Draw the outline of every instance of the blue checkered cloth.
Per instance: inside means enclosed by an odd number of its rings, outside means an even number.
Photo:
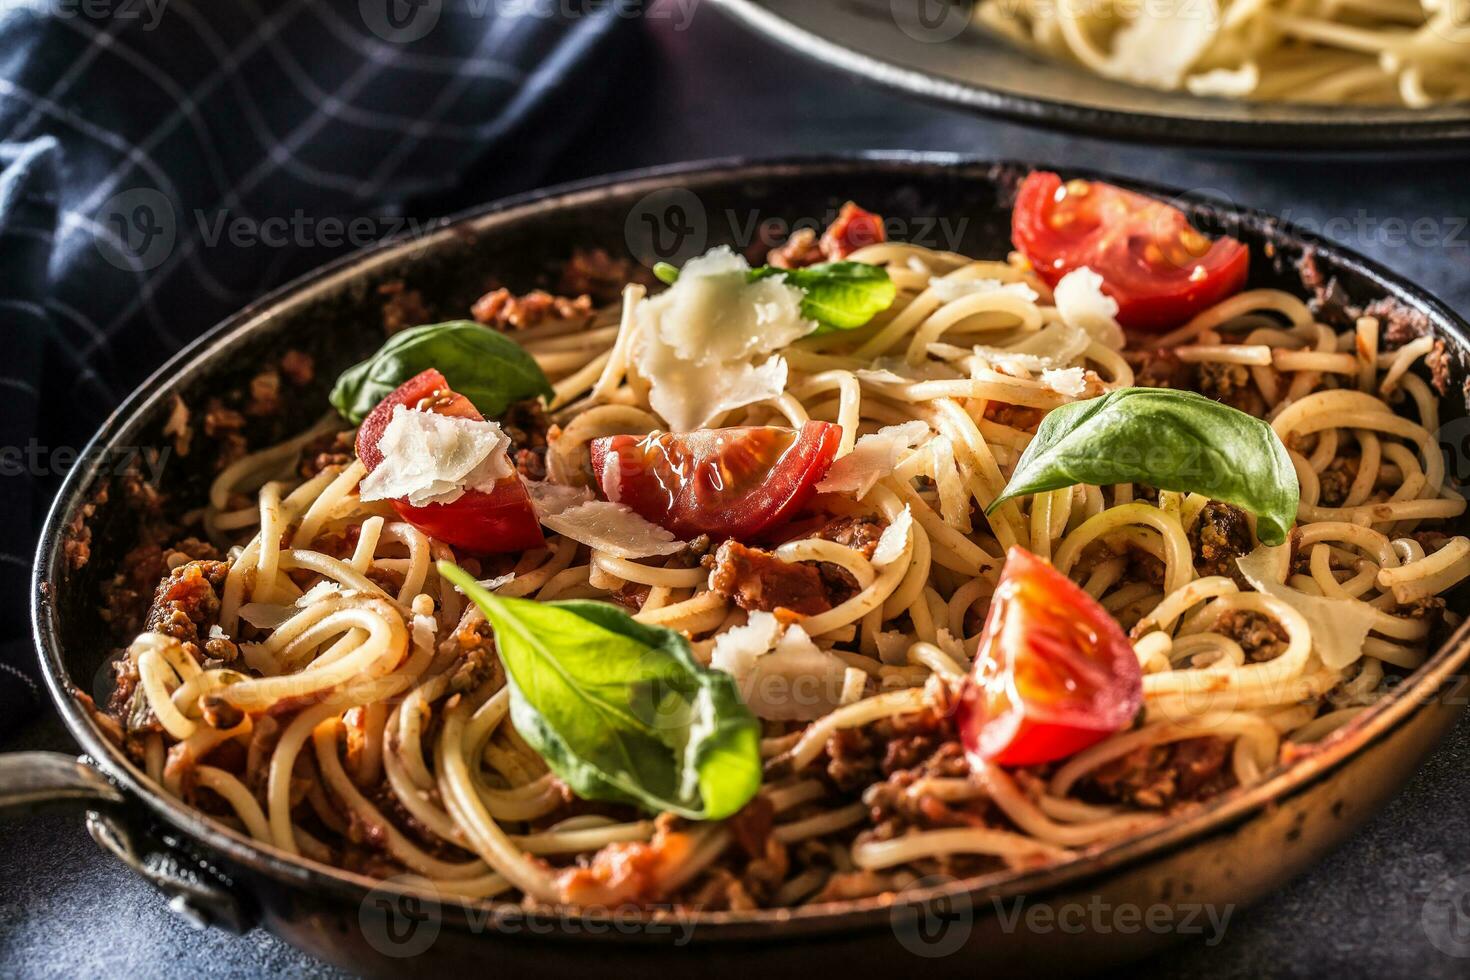
[[[632,4],[557,0],[21,0],[0,7],[0,322],[6,324],[0,375],[0,613],[0,732],[29,717],[40,702],[25,612],[35,533],[60,476],[109,410],[150,371],[195,335],[273,285],[404,223],[535,185],[591,116],[633,32]],[[271,218],[277,227],[304,228],[264,238]],[[229,233],[230,223],[262,232],[244,236]],[[355,217],[360,234],[340,232]]]

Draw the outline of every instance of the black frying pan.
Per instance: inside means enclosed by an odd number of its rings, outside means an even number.
[[[216,824],[160,791],[105,738],[75,694],[98,693],[108,655],[122,642],[98,616],[99,585],[116,571],[138,530],[115,485],[117,452],[125,447],[166,446],[162,426],[175,393],[196,404],[210,391],[247,381],[267,357],[296,346],[318,357],[318,380],[291,417],[303,428],[323,410],[331,378],[381,343],[379,285],[400,279],[422,292],[435,315],[461,316],[491,276],[524,288],[577,245],[676,263],[721,241],[741,246],[768,221],[820,223],[850,198],[902,224],[899,237],[988,257],[1009,249],[1008,205],[1028,165],[891,155],[767,163],[712,163],[646,172],[514,198],[458,217],[425,237],[359,252],[277,291],[221,324],[158,370],[102,427],[52,506],[36,560],[32,600],[35,636],[50,693],[87,759],[40,752],[0,757],[0,809],[62,804],[90,809],[89,826],[99,842],[160,888],[175,908],[200,922],[238,930],[258,923],[323,958],[367,974],[456,967],[561,973],[669,968],[679,950],[699,949],[702,973],[750,977],[753,971],[923,969],[926,974],[1060,973],[1135,958],[1179,933],[1098,934],[1019,928],[1003,913],[1019,895],[1031,904],[1244,904],[1278,886],[1346,837],[1394,793],[1452,722],[1459,708],[1441,693],[1470,656],[1465,629],[1396,692],[1319,750],[1258,785],[1229,794],[1162,827],[1060,866],[975,880],[932,882],[897,904],[881,898],[800,910],[690,915],[532,912],[513,906],[439,904],[359,876],[293,859]],[[1307,293],[1302,270],[1308,262],[1328,320],[1349,322],[1355,308],[1380,299],[1448,343],[1455,373],[1442,410],[1449,431],[1464,428],[1467,325],[1433,298],[1374,264],[1262,215],[1122,181],[1180,204],[1200,226],[1250,243],[1254,284]],[[210,475],[207,460],[173,457],[163,466],[162,485],[180,508],[199,505]],[[92,533],[90,559],[78,568],[65,547],[82,518]]]

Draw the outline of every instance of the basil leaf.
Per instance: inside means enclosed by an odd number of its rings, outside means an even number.
[[[747,274],[747,282],[753,282],[774,276],[784,276],[785,282],[803,291],[801,311],[803,317],[818,322],[816,335],[860,327],[893,304],[897,295],[897,287],[882,267],[865,263],[841,261],[794,269],[784,269],[766,265],[751,269]],[[666,262],[658,262],[653,268],[654,276],[670,286],[677,281],[680,270]]]
[[[641,624],[610,604],[587,601],[538,602],[497,596],[480,587],[470,575],[449,562],[439,562],[440,575],[459,586],[482,610],[494,629],[496,645],[511,688],[511,718],[517,730],[564,782],[583,798],[638,804],[654,811],[671,811],[692,819],[720,820],[735,813],[756,794],[761,781],[760,725],[743,702],[731,675],[701,667],[692,657],[686,638],[671,630]]]
[[[861,327],[893,303],[897,295],[897,288],[883,267],[859,262],[841,261],[788,270],[766,266],[752,271],[751,279],[783,274],[787,283],[803,290],[802,315],[819,323],[818,334]]]
[[[374,355],[341,373],[331,393],[330,402],[347,421],[358,424],[381,400],[410,378],[431,367],[440,371],[455,391],[467,397],[486,418],[499,418],[512,403],[539,396],[553,397],[553,388],[533,358],[512,340],[498,332],[474,322],[462,320],[412,327],[393,335]]]
[[[1267,545],[1281,545],[1296,518],[1300,492],[1295,470],[1284,446],[1268,423],[1193,392],[1131,386],[1096,398],[1059,407],[1046,415],[1001,495],[986,510],[991,511],[1008,499],[1080,484],[1103,485],[1136,481],[1162,490],[1203,493],[1213,499],[1234,504],[1256,514],[1258,538]]]

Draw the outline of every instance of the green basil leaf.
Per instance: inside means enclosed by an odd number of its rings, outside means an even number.
[[[1082,484],[1100,485],[1133,482],[1175,492],[1198,492],[1256,514],[1258,538],[1267,545],[1281,545],[1295,520],[1301,496],[1295,470],[1284,446],[1268,423],[1193,392],[1132,386],[1096,398],[1059,407],[1046,415],[1001,495],[988,507],[989,512],[1011,498]]]
[[[760,725],[742,701],[732,676],[702,667],[692,657],[686,638],[673,630],[641,624],[611,604],[587,601],[538,602],[497,596],[480,587],[470,575],[449,562],[439,562],[439,573],[460,588],[482,609],[494,630],[496,645],[511,688],[511,718],[517,730],[564,782],[583,798],[638,804],[654,811],[671,811],[692,819],[719,820],[735,813],[757,793],[761,781]]]
[[[467,397],[486,418],[500,418],[512,403],[539,396],[553,398],[553,388],[533,358],[509,337],[477,323],[461,320],[413,327],[393,335],[375,354],[340,374],[330,396],[331,403],[347,421],[357,424],[383,399],[406,380],[431,367],[440,371],[455,391]]]
[[[788,270],[765,267],[753,271],[753,278],[784,274],[787,283],[803,290],[802,315],[819,323],[817,334],[858,328],[869,322],[875,315],[891,306],[897,295],[897,287],[882,267],[860,262],[841,261]]]
[[[841,261],[794,269],[785,269],[769,266],[754,267],[747,273],[747,281],[752,282],[774,276],[783,276],[786,282],[803,291],[801,314],[819,325],[815,335],[861,327],[892,304],[897,296],[897,287],[882,267],[865,263]],[[666,262],[658,262],[653,269],[654,275],[664,283],[672,285],[678,280],[679,269]]]

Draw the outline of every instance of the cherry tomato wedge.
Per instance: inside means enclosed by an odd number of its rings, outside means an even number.
[[[962,693],[957,715],[962,741],[970,757],[1005,766],[1035,765],[1067,757],[1130,725],[1142,705],[1142,679],[1137,657],[1118,623],[1088,594],[1046,562],[1020,547],[1011,547],[983,629],[973,672]]]
[[[1178,326],[1203,309],[1239,291],[1246,281],[1250,251],[1240,242],[1227,236],[1212,241],[1194,229],[1181,211],[1163,202],[1105,183],[1082,180],[1063,181],[1055,172],[1032,172],[1021,185],[1012,215],[1012,243],[1028,258],[1041,278],[1052,285],[1074,269],[1086,266],[1103,278],[1103,291],[1119,303],[1118,323],[1131,329],[1153,333]]]
[[[704,533],[719,538],[749,538],[793,516],[810,498],[834,459],[841,436],[840,426],[811,420],[799,430],[773,426],[738,427],[681,433],[654,433],[646,436],[620,435],[592,440],[591,451],[594,473],[606,499],[623,503],[645,518],[684,538]]]
[[[887,237],[883,218],[858,206],[849,200],[841,208],[838,215],[822,234],[819,243],[820,250],[825,258],[832,261],[840,260],[863,247],[884,242]]]
[[[542,546],[545,539],[525,486],[514,473],[496,482],[490,490],[470,489],[451,503],[414,506],[402,500],[390,501],[396,511],[418,529],[457,550],[475,554],[521,551]],[[396,406],[479,420],[484,418],[468,399],[452,390],[439,370],[429,369],[403,383],[373,409],[361,424],[356,437],[356,452],[370,473],[384,460],[378,445]]]

